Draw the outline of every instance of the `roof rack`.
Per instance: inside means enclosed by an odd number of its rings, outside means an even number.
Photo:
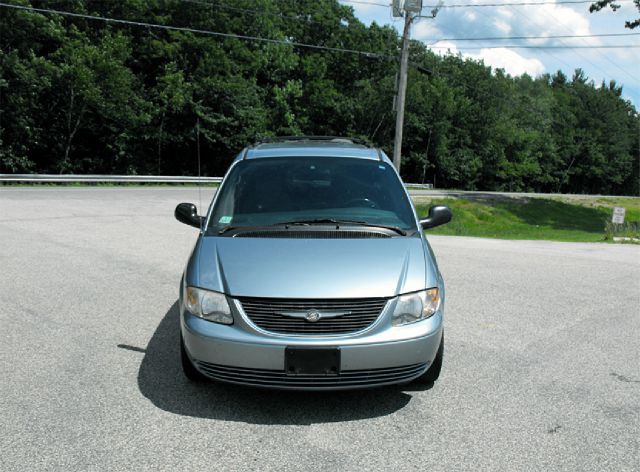
[[[364,139],[351,137],[329,136],[279,136],[275,137],[266,137],[258,139],[251,147],[262,144],[286,142],[320,141],[323,142],[346,142],[359,145],[363,145],[367,147],[374,147],[370,142]]]

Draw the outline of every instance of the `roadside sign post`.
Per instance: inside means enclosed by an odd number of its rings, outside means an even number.
[[[612,220],[611,220],[613,224],[623,224],[624,222],[625,215],[626,211],[624,207],[614,207],[613,211]]]

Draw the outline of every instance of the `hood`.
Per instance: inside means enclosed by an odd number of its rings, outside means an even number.
[[[432,266],[424,261],[426,253],[422,239],[418,237],[402,237],[383,239],[276,239],[213,237],[202,237],[196,248],[191,261],[188,282],[201,287],[226,293],[232,296],[270,297],[277,298],[353,298],[390,297],[403,293],[424,289],[427,283],[435,281],[435,274],[430,274],[427,268]]]

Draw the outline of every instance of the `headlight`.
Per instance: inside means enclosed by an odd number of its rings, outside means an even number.
[[[233,320],[227,300],[224,294],[186,286],[183,298],[185,308],[191,313],[209,321],[229,325],[233,323]]]
[[[440,305],[440,298],[438,288],[432,288],[427,290],[400,296],[398,299],[395,310],[393,314],[392,321],[392,326],[400,326],[422,320],[430,317],[437,311]]]

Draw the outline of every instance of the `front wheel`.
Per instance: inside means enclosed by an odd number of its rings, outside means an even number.
[[[181,359],[182,369],[185,376],[190,380],[194,382],[202,382],[208,379],[194,367],[187,353],[182,336],[180,336],[180,341]]]
[[[415,382],[423,385],[432,384],[438,379],[442,368],[443,359],[444,351],[444,330],[443,332],[441,340],[435,359],[432,364],[427,371],[415,380]]]

